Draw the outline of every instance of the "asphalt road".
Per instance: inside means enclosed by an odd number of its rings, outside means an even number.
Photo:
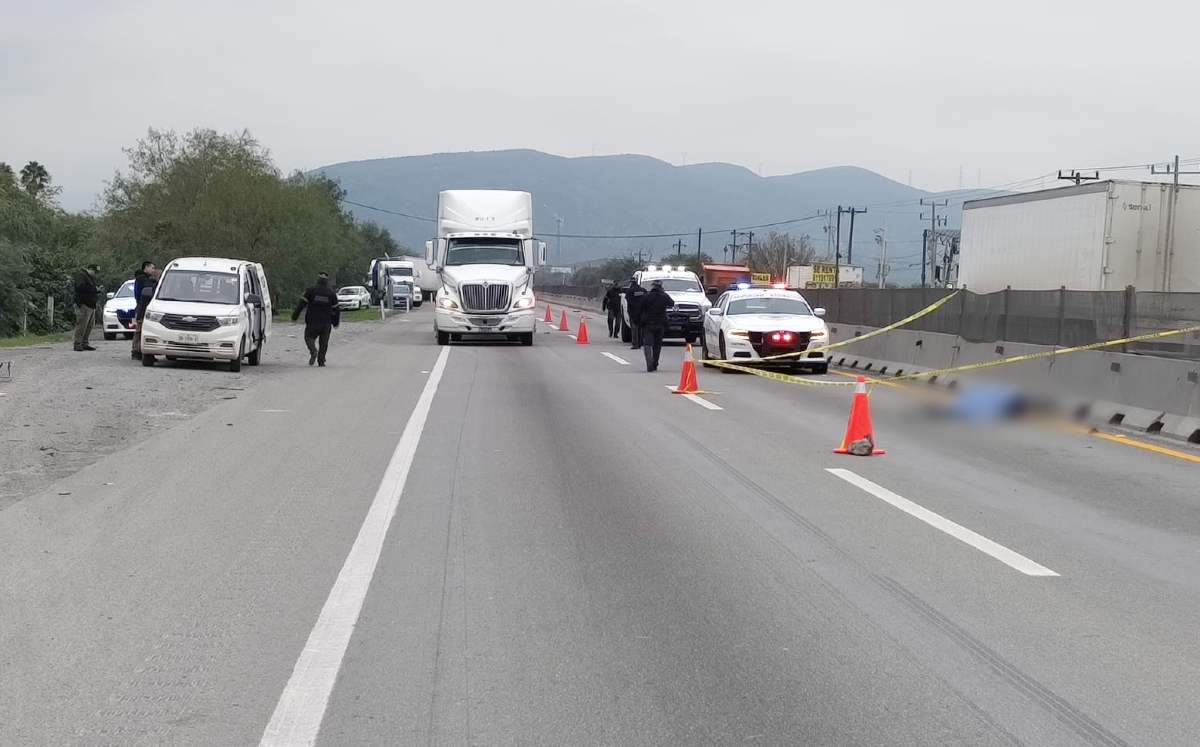
[[[928,419],[919,392],[877,387],[871,404],[883,458],[835,457],[850,399],[848,389],[803,387],[702,369],[703,403],[671,394],[682,351],[668,347],[658,374],[646,374],[635,352],[606,339],[597,318],[587,347],[558,332],[538,334],[535,346],[434,345],[426,309],[334,350],[328,369],[309,369],[299,357],[242,395],[0,511],[0,743],[13,744],[341,744],[1195,744],[1200,733],[1200,465],[1039,424],[970,429]]]

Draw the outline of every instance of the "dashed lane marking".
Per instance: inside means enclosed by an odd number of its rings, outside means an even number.
[[[724,410],[721,406],[715,404],[697,395],[691,394],[673,394],[673,396],[681,397],[693,402],[707,409],[717,411]],[[666,389],[674,393],[675,387],[670,385],[666,385]]]
[[[614,354],[607,352],[602,352],[602,355],[618,363],[618,364],[627,366],[631,364],[622,358]]]
[[[1055,577],[1060,575],[1018,553],[917,504],[847,469],[827,467],[826,471],[939,530],[992,557],[1026,575],[1032,576]]]

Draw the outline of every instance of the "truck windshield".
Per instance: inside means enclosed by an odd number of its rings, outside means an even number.
[[[209,271],[168,270],[163,276],[158,287],[156,300],[205,303],[231,305],[239,303],[239,278],[235,273]]]
[[[493,264],[519,266],[525,264],[520,240],[514,239],[507,239],[487,237],[469,237],[450,240],[445,265],[452,266],[478,264]]]
[[[387,270],[390,276],[404,276],[409,277],[413,275],[413,268],[407,267],[392,267]]]
[[[699,283],[694,280],[685,278],[662,278],[661,281],[663,288],[666,292],[692,292],[701,293],[703,291]],[[648,287],[654,280],[643,281],[643,285]]]

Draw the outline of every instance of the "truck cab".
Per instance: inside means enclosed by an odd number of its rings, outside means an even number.
[[[682,339],[691,344],[703,334],[704,316],[712,304],[696,274],[681,267],[648,265],[647,267],[634,273],[634,279],[647,290],[656,279],[662,281],[664,290],[676,304],[668,311],[668,325],[664,338],[669,339]],[[623,294],[621,298],[622,330],[622,340],[629,343],[632,339],[628,306],[626,298]]]
[[[435,295],[434,329],[438,345],[473,337],[501,337],[532,346],[535,332],[535,298],[532,286],[535,269],[545,262],[545,243],[533,239],[532,198],[529,192],[497,190],[448,190],[438,194],[438,238],[426,242],[426,262],[439,275],[440,285]]]

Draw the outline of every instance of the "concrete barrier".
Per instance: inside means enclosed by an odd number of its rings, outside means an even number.
[[[1051,396],[1093,419],[1200,443],[1200,362],[1097,350],[939,377],[936,384],[946,386],[972,379],[1001,381],[1041,395]],[[869,370],[882,378],[917,371],[930,371],[1055,349],[1049,346],[1005,342],[973,343],[954,335],[901,329],[830,352],[834,363]],[[830,322],[831,339],[837,343],[871,331],[876,328]]]

